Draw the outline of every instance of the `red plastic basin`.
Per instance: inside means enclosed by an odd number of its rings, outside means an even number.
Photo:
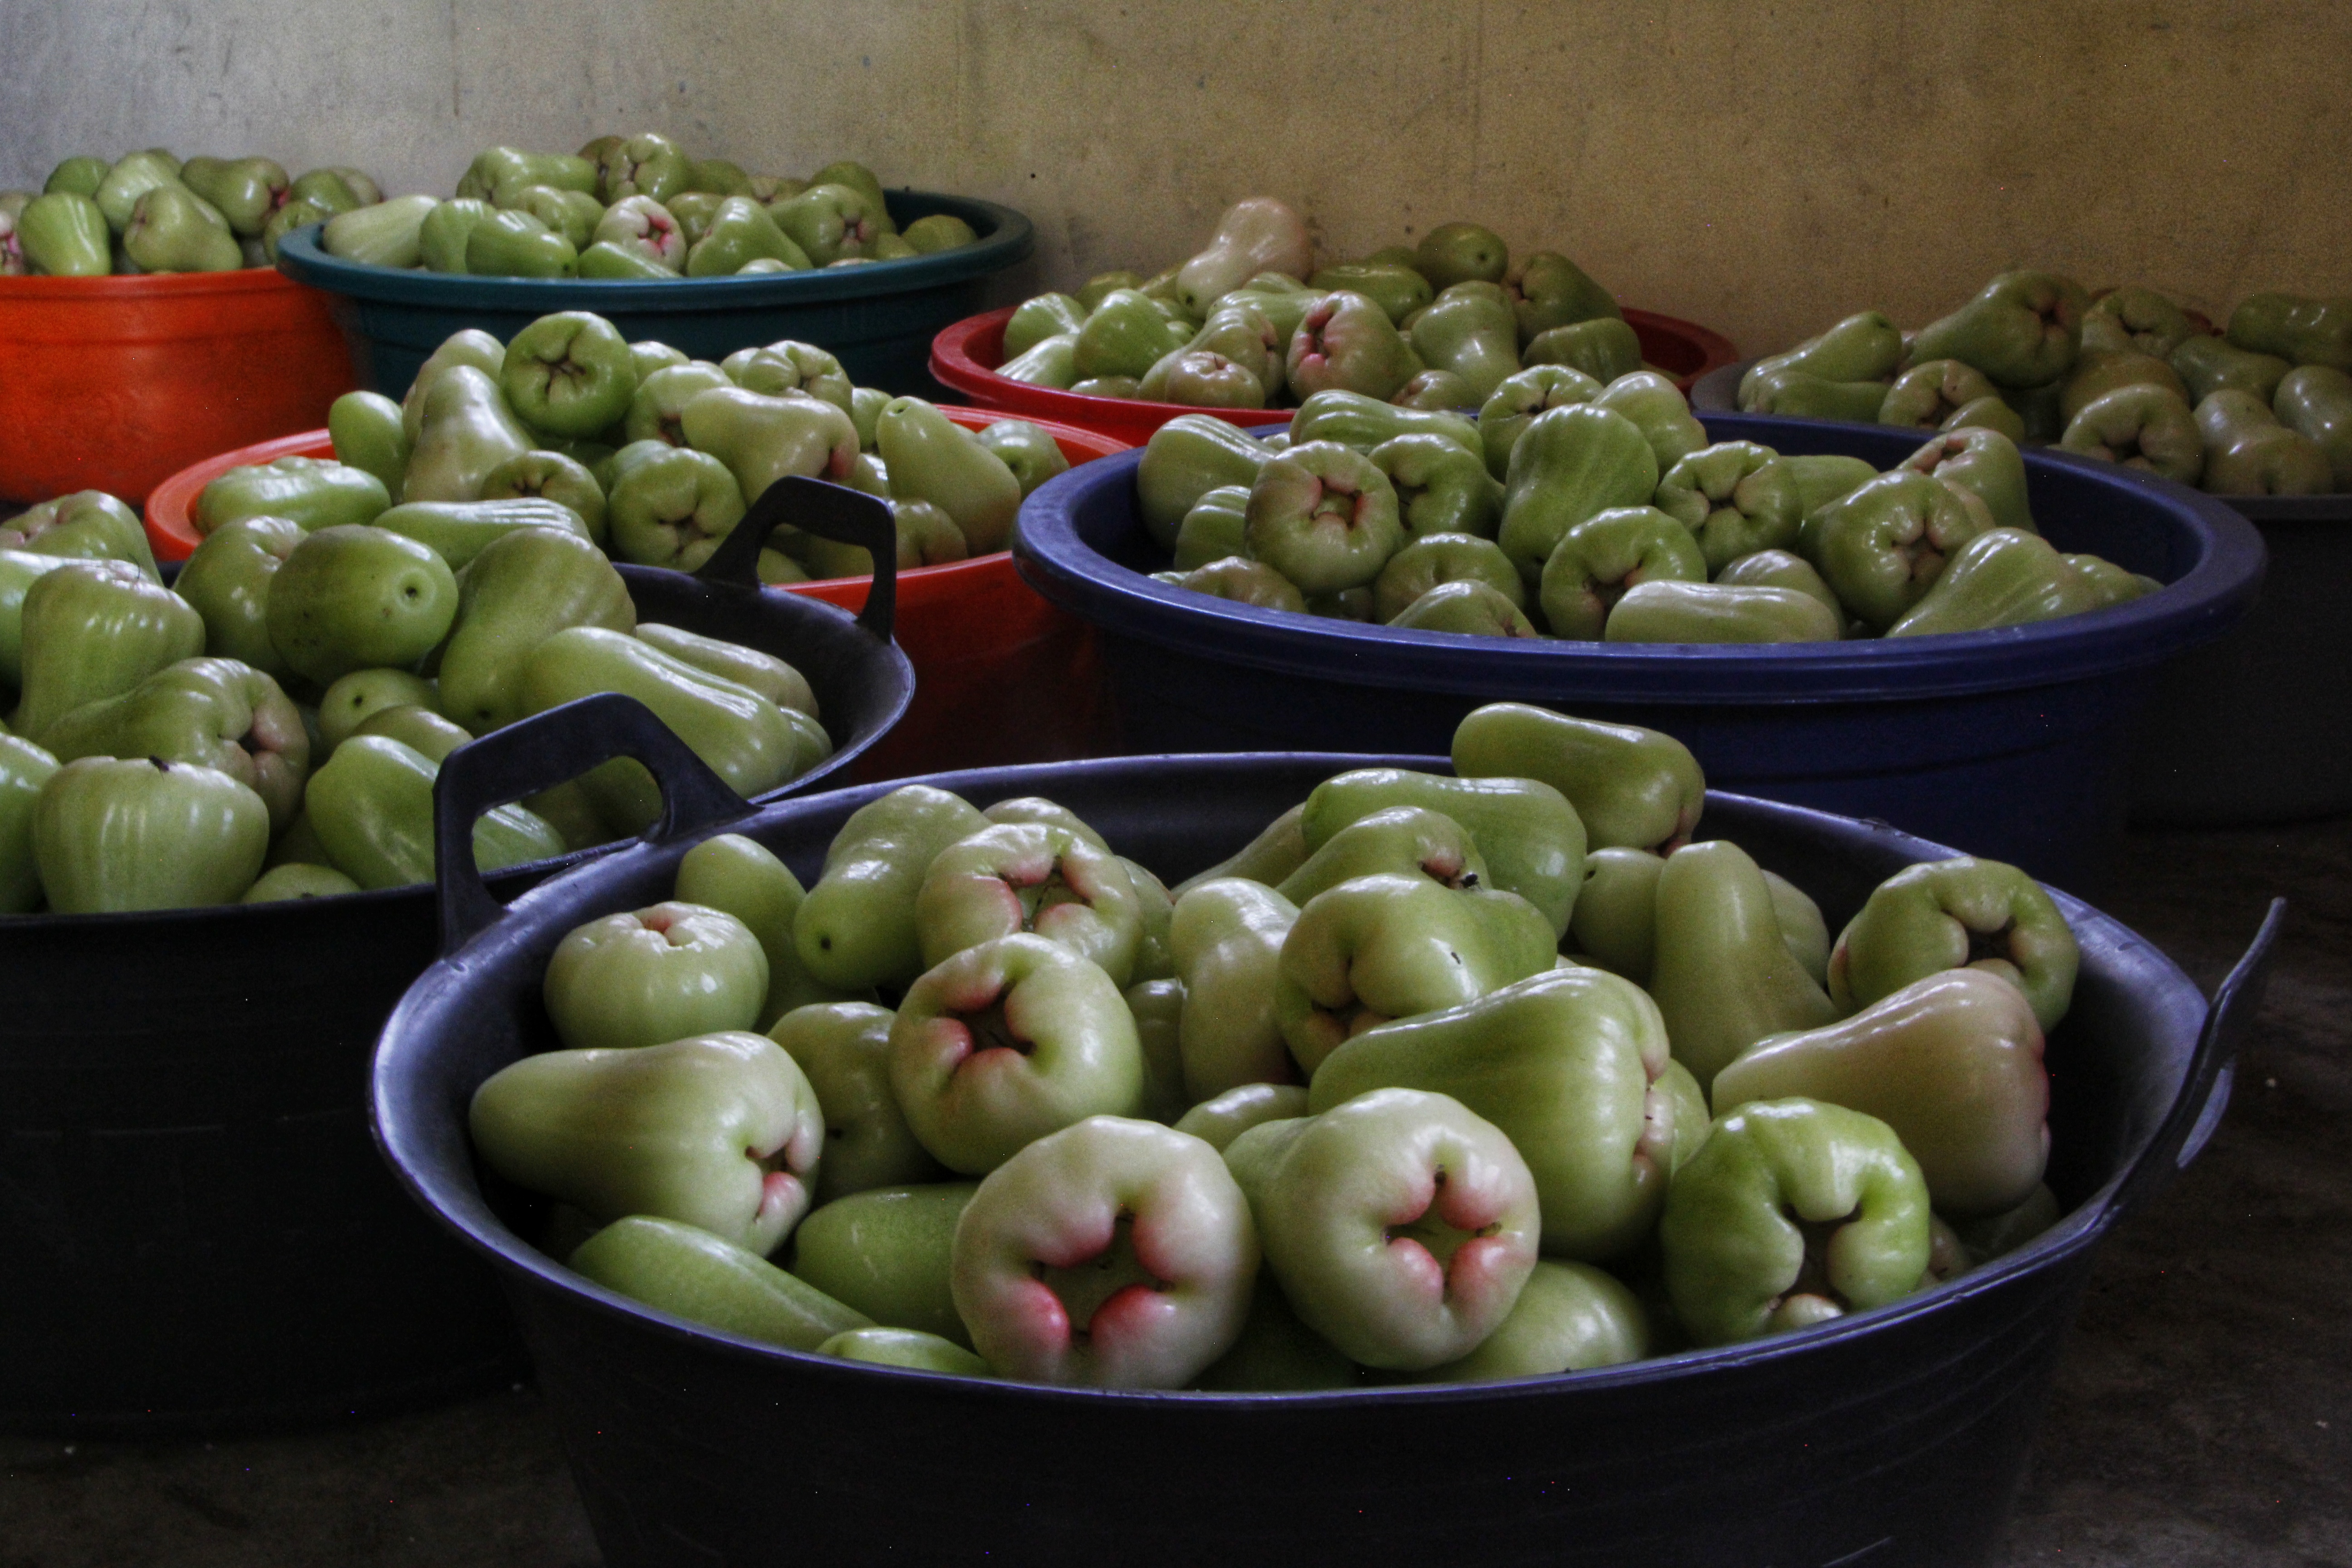
[[[1214,409],[1174,404],[1098,397],[1017,382],[995,374],[1003,360],[1003,331],[1016,307],[1009,307],[965,319],[945,329],[934,339],[929,368],[934,378],[982,407],[1007,411],[1034,420],[1052,420],[1115,437],[1129,446],[1140,446],[1169,419],[1186,414],[1207,414],[1251,427],[1288,423],[1291,409]],[[1738,359],[1738,350],[1728,338],[1694,322],[1629,308],[1623,318],[1634,329],[1645,361],[1670,374],[1685,395],[1697,377]]]
[[[1091,626],[1052,605],[1021,581],[1006,551],[962,562],[899,573],[895,637],[915,667],[917,689],[906,717],[849,771],[866,782],[955,767],[1062,760],[1102,754],[1112,736],[1108,692]],[[159,561],[184,561],[202,538],[192,524],[194,502],[205,485],[226,470],[289,456],[331,457],[333,447],[322,428],[216,455],[184,468],[154,487],[145,508],[146,531]],[[1050,421],[1033,420],[1053,437],[1073,466],[1129,449],[1125,440]],[[855,611],[863,607],[868,580],[850,577],[793,585],[790,589]],[[1020,414],[953,406],[941,409],[953,422],[973,430]]]
[[[208,454],[322,425],[332,399],[357,384],[344,341],[330,313],[326,296],[263,268],[222,273],[82,278],[0,277],[0,497],[28,503],[84,489],[103,489],[136,505],[165,477]]]

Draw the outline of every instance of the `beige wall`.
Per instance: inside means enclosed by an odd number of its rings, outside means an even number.
[[[1459,216],[1571,255],[1630,302],[1697,319],[1768,351],[1867,305],[1913,325],[1951,306],[1997,268],[2027,263],[2069,268],[2089,284],[2139,279],[2216,310],[2254,288],[2352,292],[2352,6],[2323,0],[2082,0],[2078,3],[1708,0],[1372,3],[933,0],[5,0],[0,20],[0,185],[37,182],[58,156],[163,142],[180,153],[263,151],[291,165],[355,161],[399,188],[447,193],[475,149],[499,142],[568,150],[595,132],[655,127],[758,171],[804,172],[836,156],[860,156],[891,183],[954,189],[1011,202],[1037,220],[1041,255],[1018,281],[1067,285],[1113,265],[1152,270],[1196,248],[1228,201],[1266,192],[1297,204],[1334,253],[1361,252]]]

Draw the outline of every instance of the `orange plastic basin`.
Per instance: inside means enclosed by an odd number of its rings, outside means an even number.
[[[916,690],[907,716],[849,770],[864,781],[966,767],[1063,760],[1102,753],[1111,740],[1108,697],[1091,626],[1055,607],[1021,583],[1008,551],[961,562],[906,571],[898,574],[896,638],[916,668]],[[202,539],[192,523],[194,502],[205,485],[226,470],[289,456],[331,457],[333,447],[320,428],[211,457],[155,485],[145,508],[146,530],[159,561],[184,561]],[[1125,450],[1129,444],[1106,435],[1043,420],[1033,420],[1053,437],[1073,466]],[[793,584],[789,588],[856,611],[864,605],[868,580],[851,578]],[[975,429],[1021,415],[1001,411],[948,406],[941,410],[958,425]]]
[[[209,454],[322,425],[333,398],[357,385],[344,340],[330,314],[326,296],[264,268],[226,273],[82,278],[0,277],[0,497],[27,503],[89,488],[105,490],[136,505],[168,476]]]
[[[982,406],[1006,411],[1034,420],[1050,420],[1117,437],[1129,447],[1143,445],[1162,424],[1183,414],[1210,415],[1248,427],[1288,424],[1293,409],[1225,409],[1093,396],[1013,381],[995,373],[1003,362],[1003,334],[1015,306],[964,319],[941,331],[934,340],[929,367],[934,378]],[[1645,362],[1667,373],[1686,395],[1696,378],[1739,357],[1732,341],[1695,322],[1628,308],[1622,317],[1634,329]]]

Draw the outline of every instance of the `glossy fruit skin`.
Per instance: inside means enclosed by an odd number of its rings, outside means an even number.
[[[1005,462],[971,433],[952,423],[933,405],[917,397],[893,398],[878,416],[876,429],[877,451],[887,468],[893,497],[931,502],[955,521],[973,555],[1005,548],[1023,498],[1023,487]]]
[[[703,1326],[799,1351],[814,1352],[839,1336],[875,1327],[869,1319],[763,1258],[757,1251],[740,1247],[695,1226],[644,1215],[632,1215],[601,1228],[571,1254],[570,1268],[594,1283],[657,1310]]]
[[[191,763],[94,756],[64,764],[42,785],[32,813],[32,851],[50,910],[61,914],[97,914],[197,907],[235,902],[260,873],[270,838],[268,809],[259,795],[225,773]]]
[[[83,704],[127,692],[155,671],[204,651],[205,626],[195,609],[129,563],[110,560],[70,560],[39,574],[24,590],[19,616],[20,705],[8,717],[9,729],[37,742],[50,726]]]
[[[1431,229],[1416,247],[1416,268],[1439,291],[1467,279],[1498,285],[1507,273],[1509,258],[1507,246],[1496,233],[1474,223],[1450,222]]]
[[[2282,379],[2273,396],[2273,409],[2284,425],[2314,442],[2326,454],[2333,470],[2335,489],[2352,492],[2352,374],[2330,367],[2301,366]]]
[[[525,662],[551,635],[575,626],[595,626],[625,634],[636,626],[635,609],[625,584],[609,560],[585,540],[568,531],[526,527],[490,541],[471,562],[460,584],[457,611],[439,662],[438,704],[445,717],[478,735],[521,719],[530,711],[523,681]]]
[[[1292,395],[1302,401],[1318,392],[1342,389],[1385,402],[1426,366],[1378,304],[1364,296],[1341,290],[1311,302],[1288,342],[1284,375]]]
[[[1391,805],[1418,805],[1447,815],[1470,831],[1489,868],[1493,886],[1528,900],[1551,924],[1556,936],[1565,933],[1583,873],[1587,834],[1572,805],[1552,786],[1531,779],[1459,779],[1378,767],[1339,774],[1318,786],[1306,803],[1300,824],[1305,846],[1310,854],[1349,824]]]
[[[1397,496],[1400,518],[1408,540],[1418,540],[1443,533],[1467,533],[1490,541],[1499,526],[1503,498],[1500,484],[1486,472],[1483,463],[1445,437],[1431,433],[1412,432],[1389,438],[1373,447],[1369,454],[1374,465],[1387,475]]]
[[[1257,1218],[1265,1260],[1297,1313],[1345,1355],[1363,1365],[1423,1370],[1465,1355],[1506,1318],[1534,1266],[1538,1222],[1535,1183],[1505,1133],[1445,1095],[1389,1088],[1360,1095],[1300,1122],[1270,1122],[1244,1134],[1225,1152]],[[1255,1177],[1243,1168],[1258,1144],[1273,1153]]]
[[[340,395],[330,407],[328,426],[337,461],[371,474],[386,488],[387,498],[399,484],[409,458],[410,445],[398,403],[373,391],[355,390]]]
[[[390,508],[371,525],[415,541],[428,547],[454,571],[462,571],[492,541],[518,528],[552,528],[594,541],[582,514],[568,505],[536,496],[486,496],[476,501],[410,501]],[[499,474],[512,474],[520,465],[540,459],[579,467],[555,453],[530,453],[493,471],[494,483]],[[581,471],[580,479],[593,489],[594,481]]]
[[[1050,292],[1032,297],[1016,309],[1003,329],[1002,351],[1004,361],[1016,359],[1047,338],[1080,331],[1087,311],[1074,297],[1065,293]]]
[[[1729,1060],[1767,1035],[1819,1027],[1835,1020],[1839,1010],[1788,950],[1769,888],[1751,857],[1730,841],[1716,840],[1682,847],[1667,858],[1656,887],[1655,950],[1649,988],[1664,1019],[1675,1057],[1706,1087]]]
[[[2043,1032],[2017,987],[1980,970],[1951,968],[1886,994],[1853,1016],[1810,1033],[1768,1037],[1718,1073],[1712,1098],[1719,1113],[1747,1102],[1803,1096],[1874,1116],[1891,1127],[1917,1164],[1937,1212],[1956,1218],[1982,1218],[2012,1210],[2041,1184],[2049,1152],[2049,1079],[2043,1065]]]
[[[1740,557],[1764,550],[1793,548],[1804,513],[1793,471],[1772,450],[1750,442],[1717,443],[1683,458],[1663,473],[1653,503],[1688,529],[1698,544],[1710,578]]]
[[[766,997],[769,976],[766,958],[756,935],[732,914],[689,903],[670,901],[585,922],[566,934],[548,961],[541,991],[549,1016],[567,1049],[633,1048],[704,1034],[755,1029]]]
[[[428,386],[422,370],[411,397],[418,412],[417,429],[399,498],[402,501],[437,500],[468,501],[479,499],[488,476],[502,464],[532,449],[536,443],[509,408],[495,366],[487,371],[471,363],[454,363],[436,372]]]
[[[1642,370],[1643,361],[1638,339],[1631,327],[1618,318],[1598,318],[1547,330],[1528,342],[1524,357],[1528,364],[1554,363],[1574,368],[1605,384]]]
[[[289,555],[271,579],[266,615],[271,643],[296,674],[323,686],[357,668],[416,667],[443,641],[457,616],[460,598],[456,579],[447,563],[427,545],[385,530],[364,526],[334,526],[310,533]]]
[[[2247,297],[2232,310],[2226,333],[2231,344],[2252,352],[2275,355],[2303,365],[2317,365],[2352,373],[2352,297],[2315,298],[2281,293],[2262,293]]]
[[[1405,1088],[1449,1095],[1506,1132],[1526,1160],[1539,1200],[1541,1248],[1548,1255],[1597,1261],[1621,1256],[1646,1237],[1659,1213],[1679,1144],[1685,1152],[1705,1126],[1679,1126],[1673,1089],[1660,1082],[1669,1065],[1666,1028],[1654,1004],[1633,983],[1601,970],[1549,969],[1464,1005],[1374,1027],[1340,1045],[1319,1067],[1309,1088],[1309,1109],[1317,1113],[1375,1089]]]
[[[142,525],[126,505],[102,491],[84,489],[44,502],[0,522],[0,549],[65,558],[120,560],[138,567],[149,579],[161,581]]]
[[[1962,856],[1908,868],[1884,880],[1842,933],[1831,959],[1831,994],[1847,1011],[1874,1004],[1905,986],[1946,969],[1969,967],[2006,979],[2025,994],[2043,1031],[2055,1028],[2069,1008],[2079,964],[2079,946],[2058,905],[2040,885],[2012,865]]]
[[[899,1104],[919,1141],[949,1169],[974,1176],[992,1171],[1034,1140],[1095,1115],[1130,1116],[1140,1105],[1145,1081],[1139,1042],[1127,1004],[1103,970],[1055,943],[1026,933],[1004,937],[959,952],[919,978],[903,999],[890,1035],[890,1078]]]
[[[1228,421],[1207,416],[1183,415],[1169,421],[1151,435],[1137,470],[1138,504],[1148,531],[1161,548],[1171,548],[1184,515],[1211,489],[1230,485],[1248,489],[1273,453]]]
[[[1041,821],[998,822],[950,846],[935,857],[917,897],[918,929],[926,963],[934,967],[954,953],[1000,937],[1027,931],[1058,943],[1099,966],[1122,990],[1131,982],[1141,935],[1140,902],[1123,862],[1068,828]]]
[[[488,1163],[509,1180],[573,1205],[600,1225],[636,1214],[683,1221],[764,1257],[777,1248],[805,1213],[824,1144],[822,1120],[805,1078],[781,1047],[759,1034],[712,1033],[635,1049],[552,1051],[521,1058],[486,1079],[473,1096],[468,1121],[475,1145]]]
[[[1576,524],[1611,508],[1647,506],[1657,489],[1659,474],[1655,453],[1639,426],[1621,414],[1586,404],[1551,407],[1536,416],[1512,448],[1505,485],[1505,509],[1496,541],[1528,580],[1534,583],[1562,538]]]
[[[1528,777],[1549,784],[1569,800],[1585,827],[1589,850],[1624,846],[1664,852],[1686,841],[1703,813],[1706,786],[1703,770],[1683,743],[1658,731],[1578,719],[1524,703],[1490,703],[1468,714],[1455,728],[1451,757],[1461,777]]]
[[[562,437],[591,437],[618,422],[628,410],[638,384],[635,359],[618,331],[601,316],[575,310],[541,317],[520,331],[506,348],[499,384],[515,414],[534,430]]]
[[[989,826],[988,819],[958,796],[926,785],[907,785],[857,809],[835,837],[822,874],[794,914],[794,942],[803,963],[821,983],[851,992],[879,984],[907,985],[924,972],[916,910],[917,899],[931,861],[948,846]]]
[[[1836,613],[1813,595],[1794,589],[1656,579],[1629,588],[1610,613],[1602,639],[1611,642],[1688,644],[1811,642],[1839,641],[1843,629]]]
[[[619,691],[641,701],[740,794],[749,799],[781,786],[804,763],[796,725],[772,701],[746,687],[709,673],[623,633],[600,626],[578,626],[556,632],[539,644],[525,659],[519,689],[524,710],[536,713],[600,691]],[[625,759],[602,765],[581,781],[615,830],[638,831],[660,816],[659,793],[642,765]]]
[[[741,488],[724,463],[709,454],[682,445],[667,446],[657,440],[644,440],[625,447],[613,461],[607,522],[612,551],[629,563],[693,571],[708,560],[747,510]]]
[[[438,765],[412,747],[383,736],[354,736],[345,741],[311,775],[304,790],[304,817],[335,868],[371,890],[433,881],[435,874],[434,789]],[[477,868],[485,872],[565,854],[569,845],[551,825],[520,806],[502,805],[487,814],[474,825],[471,840]]]
[[[218,770],[257,792],[268,808],[273,830],[283,829],[299,808],[310,768],[310,743],[299,713],[271,677],[231,659],[197,657],[170,665],[123,694],[82,705],[47,729],[46,746],[60,762],[101,755],[194,764]]]
[[[1486,460],[1486,470],[1499,485],[1510,470],[1510,452],[1542,411],[1594,400],[1602,394],[1600,381],[1565,364],[1535,364],[1498,382],[1477,410],[1477,430]]]
[[[194,520],[199,531],[208,534],[236,519],[262,516],[289,519],[310,531],[331,526],[368,524],[392,503],[383,480],[366,470],[339,462],[297,456],[231,469],[208,483],[197,499]]]
[[[950,1276],[955,1303],[980,1353],[1003,1374],[1041,1382],[1108,1387],[1182,1388],[1233,1345],[1247,1315],[1260,1250],[1250,1205],[1215,1150],[1198,1140],[1151,1122],[1098,1115],[1036,1140],[985,1177],[957,1223]],[[1089,1279],[1108,1265],[1110,1279]]]
[[[419,225],[419,262],[429,271],[444,274],[467,275],[467,247],[473,227],[495,210],[487,201],[472,198],[458,198],[440,203]]]
[[[1371,619],[1391,625],[1432,590],[1450,584],[1476,583],[1501,595],[1516,609],[1524,609],[1528,598],[1525,584],[1509,560],[1491,540],[1465,532],[1437,532],[1414,539],[1391,556],[1371,585]]]
[[[1883,633],[1925,596],[1953,552],[1992,525],[1990,513],[1973,494],[1908,468],[1898,468],[1867,482],[1806,517],[1799,546],[1854,616]]]
[[[475,276],[561,279],[578,275],[578,251],[569,239],[533,215],[525,211],[500,209],[481,217],[466,236],[466,271]]]
[[[17,736],[0,733],[0,914],[26,913],[38,908],[44,899],[34,848],[34,816],[41,790],[59,768],[57,760],[44,749]]]
[[[863,1189],[824,1204],[805,1218],[793,1234],[790,1267],[795,1275],[883,1325],[927,1332],[969,1350],[972,1338],[955,1305],[951,1291],[952,1249],[958,1221],[979,1187],[976,1182],[948,1182],[927,1178],[919,1183]],[[826,1169],[840,1151],[828,1148]]]
[[[1999,275],[1958,310],[1921,329],[1912,341],[1911,353],[1916,360],[1958,359],[1977,368],[2001,388],[2032,388],[2055,383],[2072,366],[2080,344],[2082,320],[2089,302],[2082,289],[2070,279],[2050,273],[2018,271]]]
[[[1482,289],[1457,286],[1440,292],[1431,304],[1415,315],[1408,339],[1425,368],[1448,370],[1462,377],[1475,403],[1483,404],[1505,378],[1521,370],[1517,322],[1510,302]]]
[[[2014,528],[2030,533],[2038,531],[2032,511],[2022,456],[2013,437],[1993,429],[1956,428],[1934,437],[1904,461],[1903,468],[1927,474],[1979,501],[1992,526]]]
[[[72,192],[59,191],[35,197],[16,217],[16,237],[31,271],[41,275],[73,277],[104,277],[112,267],[107,217],[93,200]]]
[[[1176,297],[1190,315],[1203,317],[1215,301],[1261,273],[1275,272],[1303,279],[1312,268],[1313,245],[1305,223],[1287,205],[1270,197],[1253,197],[1235,204],[1222,215],[1210,244],[1179,267],[1174,281]]]
[[[1697,542],[1684,525],[1654,506],[1611,507],[1569,527],[1547,559],[1538,580],[1539,600],[1555,636],[1591,640],[1602,637],[1620,597],[1646,583],[1706,584],[1708,569]]]
[[[1307,595],[1331,594],[1369,584],[1405,540],[1393,489],[1385,474],[1367,457],[1334,441],[1312,440],[1295,445],[1269,459],[1255,478],[1245,514],[1244,541],[1250,556],[1276,569]]]
[[[1275,994],[1275,1011],[1293,1058],[1313,1081],[1334,1051],[1368,1026],[1457,1006],[1552,966],[1557,939],[1540,912],[1517,895],[1487,889],[1448,888],[1416,870],[1409,874],[1378,873],[1349,879],[1308,898],[1284,941]]]
[[[697,394],[682,405],[678,427],[689,445],[721,460],[738,482],[745,505],[753,504],[774,479],[789,474],[845,479],[859,448],[856,427],[849,416],[833,403],[795,390],[772,397],[737,387],[719,387]]]
[[[1615,299],[1572,261],[1554,252],[1539,251],[1523,258],[1506,279],[1506,286],[1515,296],[1514,308],[1523,345],[1548,330],[1601,316],[1616,317],[1622,314]]]
[[[1530,1377],[1623,1363],[1651,1354],[1652,1334],[1639,1299],[1613,1276],[1591,1265],[1539,1258],[1512,1310],[1501,1325],[1467,1357],[1420,1373],[1416,1381],[1474,1383]]]
[[[1873,1117],[1805,1099],[1753,1102],[1719,1120],[1695,1156],[1675,1175],[1660,1224],[1666,1281],[1678,1318],[1700,1344],[1730,1343],[1898,1300],[1918,1289],[1928,1262],[1929,1199],[1918,1168],[1891,1129]],[[1783,1210],[1810,1224],[1835,1226],[1818,1279],[1810,1276],[1807,1240]]]

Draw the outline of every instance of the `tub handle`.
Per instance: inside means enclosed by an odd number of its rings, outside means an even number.
[[[866,548],[874,565],[872,582],[856,622],[881,643],[890,641],[895,625],[897,529],[889,505],[879,499],[846,486],[789,474],[772,482],[694,575],[700,581],[757,590],[762,587],[757,574],[758,554],[778,525],[788,523],[824,539]]]
[[[471,853],[472,827],[483,814],[572,779],[615,757],[631,757],[649,769],[659,789],[663,813],[644,837],[658,842],[695,834],[749,815],[755,810],[637,699],[610,691],[584,697],[515,722],[457,749],[442,764],[435,787],[435,839],[441,952],[448,955],[500,916],[505,906],[488,888]]]
[[[2228,1104],[2241,1047],[2251,1030],[2273,960],[2276,939],[2286,911],[2286,900],[2273,898],[2252,943],[2213,994],[2184,1086],[2146,1154],[2125,1180],[2114,1205],[2118,1214],[2133,1210],[2196,1158],[2211,1137]]]

